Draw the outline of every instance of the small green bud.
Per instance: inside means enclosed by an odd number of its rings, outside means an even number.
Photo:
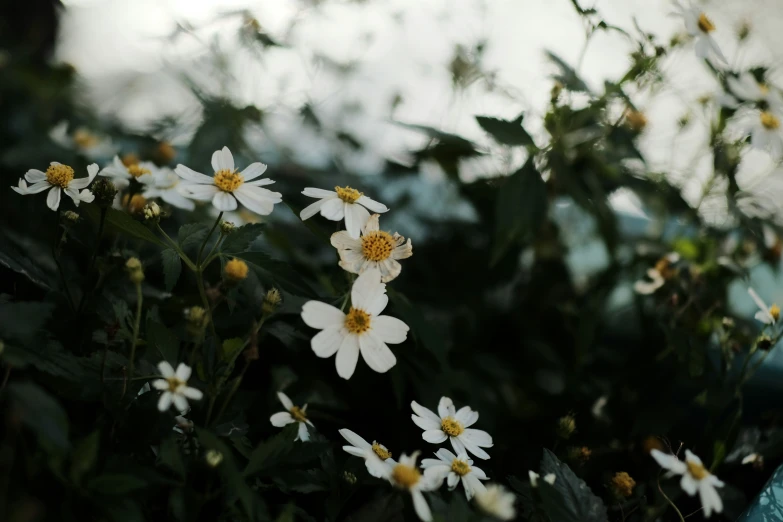
[[[282,300],[279,290],[276,288],[271,288],[266,294],[263,301],[262,306],[262,311],[263,315],[271,315],[277,308],[280,304]]]
[[[357,482],[357,478],[356,475],[348,471],[344,471],[343,475],[343,479],[349,484],[353,485]]]
[[[161,214],[161,210],[158,204],[155,201],[146,203],[143,209],[143,213],[145,221],[156,223],[160,221]]]
[[[215,468],[219,466],[223,461],[224,457],[222,453],[216,450],[212,449],[207,451],[205,455],[205,459],[207,463],[211,468]]]
[[[76,212],[68,210],[61,213],[60,218],[61,216],[61,224],[65,226],[70,226],[78,222],[80,218],[79,214]]]
[[[209,321],[209,318],[205,309],[199,306],[194,306],[184,310],[184,315],[187,322],[187,330],[190,335],[194,337],[200,337],[203,333]]]
[[[140,284],[145,278],[143,270],[143,266],[138,258],[132,257],[127,260],[125,266],[129,276],[129,279],[135,284]]]
[[[576,424],[574,415],[569,414],[559,419],[556,431],[557,435],[564,440],[570,438],[572,434],[576,431]]]
[[[112,206],[117,193],[117,189],[113,183],[108,179],[104,177],[100,178],[92,185],[91,190],[95,198],[95,203],[102,208],[107,208]]]
[[[234,224],[231,222],[226,221],[222,221],[220,224],[221,233],[224,235],[228,235],[234,232],[236,228]]]

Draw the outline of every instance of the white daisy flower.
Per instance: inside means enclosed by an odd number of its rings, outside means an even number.
[[[182,412],[188,409],[188,399],[195,400],[201,400],[204,394],[199,390],[195,388],[187,386],[187,382],[192,373],[192,369],[184,363],[180,363],[175,372],[171,365],[166,361],[162,361],[158,364],[158,368],[163,378],[152,381],[152,386],[157,389],[163,391],[158,402],[158,409],[163,412],[169,409],[172,403],[178,411]]]
[[[375,441],[371,444],[353,431],[346,429],[341,429],[339,432],[341,436],[347,440],[350,444],[342,447],[343,450],[352,455],[364,458],[369,473],[377,478],[386,478],[383,474],[378,472],[378,467],[366,462],[373,457],[379,458],[388,466],[393,466],[398,463],[392,458],[392,453],[384,446]]]
[[[723,63],[728,63],[725,57],[715,41],[711,34],[716,28],[714,24],[707,15],[689,1],[684,5],[675,0],[674,5],[676,11],[674,15],[683,19],[687,31],[695,41],[695,52],[697,56],[703,59],[707,59],[713,56]]]
[[[359,239],[361,231],[365,226],[370,217],[368,209],[376,213],[383,213],[389,210],[385,205],[369,198],[362,193],[348,186],[344,187],[336,186],[334,191],[308,187],[303,190],[302,194],[320,200],[304,208],[300,213],[300,218],[305,221],[320,211],[321,215],[327,219],[334,221],[340,221],[345,219],[345,227],[351,238]]]
[[[783,99],[780,94],[775,88],[771,89],[766,83],[758,82],[753,74],[749,72],[745,72],[738,77],[727,76],[727,84],[729,89],[733,95],[741,100],[755,102],[764,102],[771,108],[777,112],[783,111]]]
[[[441,447],[435,454],[439,459],[422,459],[422,466],[425,476],[429,476],[440,485],[445,479],[450,490],[454,490],[461,481],[464,488],[467,499],[471,500],[476,493],[484,491],[486,487],[480,482],[488,479],[484,471],[477,467],[473,466],[473,462],[465,452],[456,455],[447,449]]]
[[[396,364],[396,358],[387,345],[402,343],[406,339],[409,328],[404,322],[396,318],[380,314],[388,304],[385,284],[381,283],[381,274],[377,269],[371,269],[366,271],[357,278],[351,290],[351,306],[347,314],[335,307],[318,301],[310,301],[304,304],[301,315],[307,326],[323,330],[312,338],[311,347],[318,357],[327,358],[337,353],[335,362],[338,375],[348,380],[354,373],[360,352],[368,367],[379,373],[385,373]]]
[[[650,454],[658,463],[662,467],[668,471],[667,476],[682,475],[680,486],[689,496],[694,496],[698,490],[705,518],[709,518],[713,511],[720,514],[723,509],[723,503],[716,489],[718,487],[723,487],[724,483],[706,469],[700,459],[689,450],[686,450],[685,462],[679,460],[675,455],[664,453],[654,448]]]
[[[277,394],[280,401],[287,411],[276,413],[270,417],[271,424],[276,427],[282,427],[295,422],[299,423],[297,436],[294,440],[300,440],[304,442],[309,441],[310,436],[306,425],[314,426],[311,421],[307,418],[306,414],[307,404],[300,408],[294,405],[288,396],[282,392],[278,392]]]
[[[28,170],[23,179],[19,179],[18,186],[11,188],[16,192],[22,195],[34,194],[49,190],[47,197],[47,206],[55,212],[59,207],[62,190],[71,198],[77,207],[81,201],[88,202],[94,201],[94,194],[85,188],[93,181],[99,170],[98,164],[92,164],[87,167],[88,177],[84,178],[74,179],[74,170],[69,166],[52,161],[45,172],[35,169]],[[27,182],[32,183],[28,187]]]
[[[493,446],[492,437],[485,431],[474,429],[468,429],[479,419],[479,413],[472,410],[469,406],[465,406],[456,411],[452,400],[447,397],[442,397],[439,402],[437,414],[413,401],[410,405],[415,413],[411,417],[415,424],[424,430],[422,437],[425,441],[435,444],[439,444],[449,439],[456,453],[461,454],[467,451],[481,459],[489,459],[490,457],[482,448],[488,448]]]
[[[439,484],[430,476],[421,473],[415,464],[420,452],[416,451],[411,455],[402,454],[398,464],[390,466],[373,454],[367,461],[367,466],[375,468],[370,474],[388,479],[393,486],[410,491],[415,511],[421,521],[428,522],[432,520],[431,511],[423,495],[422,491],[431,491],[437,488]]]
[[[189,184],[182,182],[182,180],[175,172],[168,168],[161,168],[156,171],[150,176],[143,176],[138,179],[145,187],[141,195],[147,199],[158,198],[175,207],[186,210],[193,210],[195,207],[195,203],[187,197],[189,193],[187,188]]]
[[[107,158],[116,153],[116,148],[109,137],[97,135],[84,128],[78,128],[71,134],[68,133],[68,122],[62,121],[50,130],[49,135],[50,139],[64,148],[75,150],[92,160]]]
[[[475,497],[475,502],[483,512],[497,519],[507,521],[516,518],[515,502],[515,498],[514,494],[506,490],[502,485],[496,484],[489,484],[484,491],[478,492]]]
[[[410,238],[406,242],[405,238],[397,233],[392,234],[379,230],[379,214],[373,214],[366,223],[362,231],[361,239],[353,239],[347,231],[340,231],[331,235],[331,243],[338,251],[340,257],[339,266],[350,273],[360,274],[369,269],[375,268],[381,272],[381,281],[385,283],[395,279],[401,271],[401,264],[397,261],[412,256],[412,246]]]
[[[253,181],[264,173],[268,167],[264,164],[259,162],[252,163],[240,173],[235,168],[233,156],[227,146],[222,149],[213,153],[211,162],[214,173],[213,177],[199,173],[181,164],[177,165],[175,172],[182,178],[191,184],[187,186],[187,197],[197,200],[211,200],[214,207],[221,212],[237,210],[238,202],[248,209],[260,215],[269,215],[273,210],[274,204],[281,202],[282,198],[280,193],[271,191],[261,187],[275,182],[269,178]]]
[[[131,180],[135,179],[142,183],[148,183],[152,181],[154,175],[158,169],[152,162],[139,162],[128,165],[124,164],[120,158],[115,155],[110,165],[101,170],[100,175],[111,179],[116,188],[120,190],[127,188]]]
[[[774,325],[779,320],[781,311],[780,307],[774,303],[768,307],[764,301],[760,297],[753,288],[748,288],[748,292],[751,297],[759,308],[760,310],[755,313],[755,319],[766,325]]]
[[[535,488],[538,487],[538,480],[541,475],[531,470],[527,472],[529,477],[531,487]],[[544,476],[544,481],[553,486],[556,480],[556,476],[554,473],[550,473]]]
[[[741,119],[745,132],[750,134],[751,138],[751,145],[755,148],[768,151],[774,159],[783,157],[783,131],[780,116],[770,110],[763,111],[759,110],[749,110]]]

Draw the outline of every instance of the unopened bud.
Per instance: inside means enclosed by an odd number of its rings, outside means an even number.
[[[155,222],[155,223],[159,222],[161,214],[161,210],[158,204],[153,201],[146,204],[143,209],[143,213],[145,221]]]
[[[357,478],[356,475],[348,471],[344,471],[343,475],[343,479],[349,484],[353,485],[357,482]]]
[[[592,452],[588,447],[584,446],[582,447],[573,447],[568,450],[568,455],[571,460],[579,461],[581,463],[585,463],[591,458]]]
[[[209,321],[208,315],[205,309],[200,306],[194,306],[184,310],[184,316],[187,322],[187,332],[194,337],[200,337],[203,333]]]
[[[95,203],[102,208],[106,208],[111,207],[117,194],[117,190],[114,184],[108,178],[101,177],[92,185],[91,190],[95,198]]]
[[[611,489],[616,496],[626,498],[631,496],[636,483],[632,477],[626,472],[617,472],[612,478],[610,482]]]
[[[576,431],[576,426],[575,417],[569,414],[559,419],[556,431],[557,435],[562,439],[566,439],[570,438],[572,434]]]
[[[80,218],[79,214],[76,212],[68,210],[61,213],[60,218],[61,216],[61,224],[65,226],[70,226],[78,222]]]
[[[221,233],[224,235],[228,235],[234,232],[236,228],[234,224],[232,222],[226,221],[222,221],[220,224]]]
[[[127,260],[125,266],[129,276],[130,280],[135,284],[139,284],[145,279],[144,275],[143,268],[142,264],[138,258],[132,257]]]
[[[228,285],[235,285],[247,278],[248,270],[249,270],[247,264],[241,259],[234,258],[226,263],[224,270],[225,280]]]
[[[276,288],[271,288],[266,294],[263,301],[262,306],[262,311],[263,315],[271,315],[275,311],[282,301],[282,298],[278,289]]]
[[[215,450],[208,450],[205,455],[205,459],[207,463],[210,467],[215,468],[221,464],[224,458],[223,454],[219,451]]]
[[[643,131],[647,125],[648,121],[645,115],[640,111],[630,109],[625,112],[625,121],[628,128],[634,132],[639,133]]]
[[[730,317],[723,317],[721,322],[723,327],[726,329],[730,329],[734,328],[735,324],[735,321]]]

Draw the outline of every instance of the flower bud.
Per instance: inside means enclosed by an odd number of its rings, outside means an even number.
[[[246,263],[240,259],[234,258],[225,264],[224,272],[225,280],[228,285],[235,285],[246,279],[248,272],[248,267]]]
[[[569,448],[568,453],[569,459],[583,463],[587,462],[591,458],[592,450],[585,446],[581,447],[573,447]]]
[[[271,315],[277,308],[280,304],[282,300],[279,290],[276,288],[271,288],[266,294],[263,301],[262,306],[262,314],[266,316]]]
[[[161,214],[161,210],[158,204],[155,201],[147,203],[144,207],[143,210],[144,219],[147,221],[156,223],[159,222]]]
[[[93,183],[91,190],[95,198],[95,203],[102,208],[106,208],[111,207],[117,194],[117,190],[114,184],[108,179],[102,177]]]
[[[569,414],[559,419],[556,431],[557,435],[562,439],[566,439],[570,438],[572,434],[576,431],[576,425],[574,416]]]
[[[610,486],[613,492],[617,496],[626,498],[631,496],[636,483],[630,475],[626,472],[617,472],[612,478],[610,482]]]
[[[223,454],[219,451],[213,449],[207,451],[205,455],[205,459],[207,463],[211,468],[215,468],[221,464],[224,458]]]
[[[79,214],[76,212],[68,210],[61,213],[60,216],[60,220],[62,225],[67,227],[72,225],[78,222],[80,218]]]
[[[132,257],[127,260],[125,266],[129,276],[129,279],[135,284],[140,284],[145,278],[142,264],[138,258]]]
[[[220,226],[221,234],[226,235],[226,236],[234,232],[236,228],[234,224],[232,222],[226,221],[221,221]]]
[[[209,322],[209,318],[205,309],[200,306],[194,306],[184,310],[184,315],[187,322],[186,330],[192,337],[200,337],[204,331]]]
[[[344,471],[343,475],[343,479],[349,484],[353,485],[357,482],[357,478],[356,475],[348,471]]]

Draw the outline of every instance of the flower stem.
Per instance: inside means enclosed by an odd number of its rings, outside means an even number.
[[[197,258],[197,263],[200,268],[202,268],[200,262],[201,264],[202,255],[207,243],[217,227],[220,222],[224,212],[221,211],[211,229],[205,238],[200,247]]]
[[[216,342],[219,343],[219,339],[217,335],[213,319],[212,308],[208,300],[203,279],[203,269],[199,266],[196,273],[197,284],[203,307],[207,313],[211,331]]]
[[[658,489],[663,496],[666,500],[676,512],[677,513],[679,517],[681,522],[685,522],[685,520],[681,512],[680,511],[671,499],[666,495],[661,487],[660,482],[659,480],[658,483]]]
[[[92,274],[100,247],[101,240],[105,226],[107,212],[107,208],[101,206],[98,231],[96,237],[96,244],[91,257],[87,272],[88,276]],[[88,292],[87,288],[84,289],[77,310],[77,315],[79,315],[82,311],[87,302],[88,298],[94,291],[97,285],[96,284],[90,292]]]
[[[170,245],[172,249],[176,251],[184,263],[193,271],[197,271],[197,267],[193,262],[187,255],[180,247],[178,243],[171,238],[162,228],[159,223],[156,225],[158,230],[162,235],[166,239]]]
[[[231,400],[237,391],[249,366],[249,362],[245,361],[243,368],[239,376],[235,379],[234,383],[225,399],[222,404],[215,418],[217,420],[221,418]]]
[[[138,341],[140,327],[142,308],[143,297],[141,285],[141,282],[137,282],[136,285],[137,303],[135,319],[133,331],[133,338],[131,347],[129,367],[129,375],[131,379],[133,378],[135,361],[135,354]]]

